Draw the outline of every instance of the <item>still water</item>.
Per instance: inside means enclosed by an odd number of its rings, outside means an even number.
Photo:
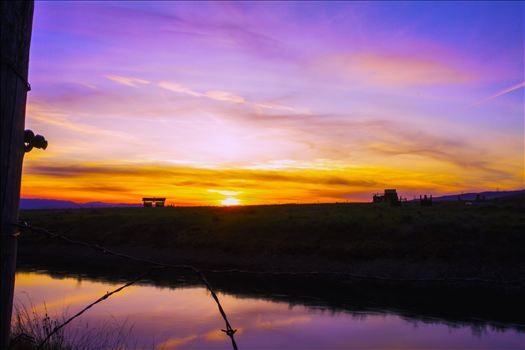
[[[236,339],[241,349],[525,349],[525,334],[513,328],[495,330],[489,327],[482,330],[440,322],[416,321],[391,313],[380,312],[354,313],[343,311],[337,312],[283,302],[244,297],[218,292],[221,301],[233,326],[238,329]],[[118,330],[131,333],[126,337],[127,344],[137,349],[232,349],[229,340],[220,330],[224,325],[215,305],[206,289],[199,287],[171,288],[142,284],[132,286],[97,305],[69,325],[67,332],[71,336],[103,337]],[[53,316],[72,315],[91,302],[122,284],[70,277],[56,277],[44,272],[18,272],[16,277],[15,302],[31,305],[36,312]]]

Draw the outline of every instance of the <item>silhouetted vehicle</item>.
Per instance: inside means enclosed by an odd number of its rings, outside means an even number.
[[[401,203],[400,199],[398,196],[396,189],[386,189],[385,188],[383,196],[377,193],[373,195],[373,202],[376,203],[388,203],[392,205],[393,206],[399,206]]]

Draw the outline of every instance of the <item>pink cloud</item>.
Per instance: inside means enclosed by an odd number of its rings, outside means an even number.
[[[370,53],[361,53],[357,54],[342,54],[329,57],[321,66],[326,69],[335,70],[337,74],[341,74],[352,79],[356,78],[374,84],[391,86],[396,85],[406,86],[415,85],[456,84],[464,84],[475,80],[475,77],[467,72],[456,68],[446,62],[428,59],[381,53],[382,54]]]
[[[164,81],[158,82],[158,86],[164,89],[178,93],[182,94],[191,95],[189,96],[199,97],[203,96],[203,94],[193,90],[181,84],[172,82]]]
[[[124,85],[135,87],[140,84],[144,85],[145,84],[149,84],[150,82],[146,80],[133,77],[130,77],[115,75],[110,74],[105,76],[108,79],[114,82],[119,84]]]
[[[519,89],[525,87],[525,81],[509,87],[505,89],[500,91],[497,93],[482,99],[475,104],[478,105],[491,100]]]
[[[222,91],[207,91],[205,95],[209,98],[220,101],[224,101],[233,103],[237,103],[242,104],[246,102],[246,100],[242,97],[228,92]]]

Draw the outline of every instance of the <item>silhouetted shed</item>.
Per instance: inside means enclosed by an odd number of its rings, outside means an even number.
[[[145,197],[141,200],[143,200],[143,206],[146,207],[164,207],[165,205],[166,198],[154,197]]]

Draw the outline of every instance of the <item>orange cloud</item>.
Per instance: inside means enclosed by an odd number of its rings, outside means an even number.
[[[195,335],[191,335],[181,338],[171,338],[157,345],[158,349],[175,349],[180,347],[180,346],[192,341],[196,339],[198,337]]]
[[[432,189],[435,193],[447,193],[470,188],[492,188],[511,189],[521,187],[522,173],[509,175],[495,172],[483,163],[468,163],[448,164],[442,161],[452,155],[429,149],[416,150],[390,147],[378,144],[374,150],[395,158],[396,166],[369,165],[345,166],[322,169],[317,168],[251,169],[229,168],[194,168],[160,163],[144,164],[118,162],[85,164],[67,163],[57,163],[43,159],[32,159],[31,166],[25,166],[22,185],[22,197],[64,199],[84,202],[96,200],[114,202],[140,203],[140,199],[145,196],[168,197],[168,204],[185,205],[217,205],[235,193],[235,198],[243,204],[299,203],[350,201],[367,201],[371,193],[393,185],[406,194]],[[472,178],[472,166],[483,171]],[[418,157],[425,156],[423,163]]]
[[[373,84],[386,85],[400,85],[404,86],[415,85],[456,84],[460,84],[467,83],[474,80],[474,77],[465,71],[456,68],[444,62],[436,60],[418,58],[398,55],[369,53],[361,53],[359,54],[343,54],[330,57],[323,62],[322,66],[326,69],[334,70],[335,73],[342,74],[348,78],[353,79],[357,78]]]
[[[208,340],[209,341],[220,341],[224,342],[227,338],[226,334],[221,330],[217,329],[209,332],[204,335],[204,339]],[[243,333],[243,328],[237,327],[236,330],[236,334],[235,332],[236,337]]]

